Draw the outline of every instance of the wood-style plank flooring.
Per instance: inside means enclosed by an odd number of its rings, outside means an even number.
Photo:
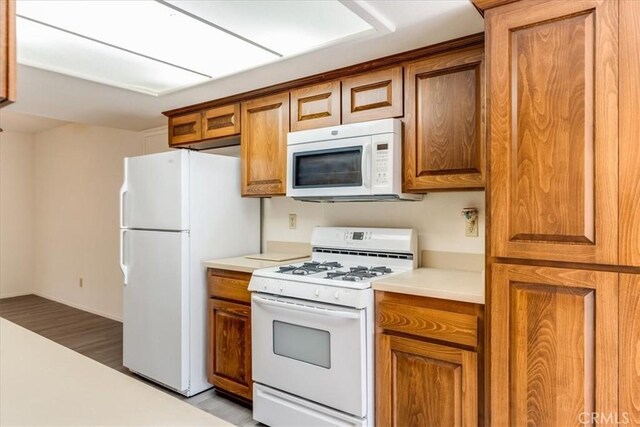
[[[210,390],[188,398],[160,387],[149,381],[130,373],[122,364],[122,323],[34,295],[17,297],[0,299],[0,316],[8,320],[125,374],[131,376],[171,395],[238,426],[250,426],[259,425],[252,419],[251,410]]]

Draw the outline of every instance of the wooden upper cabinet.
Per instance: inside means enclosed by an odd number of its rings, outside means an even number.
[[[341,124],[340,81],[330,82],[293,90],[291,92],[291,131],[297,131],[337,125]]]
[[[348,78],[342,80],[342,120],[344,124],[403,116],[403,72],[401,66],[367,73]]]
[[[201,113],[200,112],[179,116],[169,118],[169,144],[170,146],[194,142],[202,139],[202,128]]]
[[[484,187],[485,180],[484,81],[484,49],[479,47],[460,51],[447,53],[407,64],[405,74],[406,96],[404,158],[404,182],[406,191],[413,191],[445,189],[479,189]]]
[[[620,32],[620,72],[619,76],[620,90],[619,108],[620,120],[619,139],[620,219],[620,265],[626,265],[640,267],[640,222],[635,217],[640,211],[640,151],[638,143],[640,139],[640,123],[638,115],[640,108],[640,1],[619,1]]]
[[[236,135],[240,134],[240,103],[210,109],[202,112],[202,139],[210,139]]]
[[[488,69],[490,109],[489,145],[491,164],[491,256],[605,264],[618,264],[618,2],[603,0],[587,1],[544,1],[519,2],[488,10],[484,18],[488,37]]]
[[[0,0],[0,109],[16,100],[16,49],[15,26],[15,0]]]
[[[618,408],[618,273],[514,265],[494,264],[492,270],[491,294],[490,383],[490,404],[491,426],[552,426],[582,425],[583,414],[617,415]]]
[[[277,196],[286,194],[286,162],[287,134],[289,130],[289,93],[287,92],[249,101],[242,104],[241,134],[242,196]]]

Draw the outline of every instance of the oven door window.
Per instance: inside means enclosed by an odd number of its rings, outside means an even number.
[[[279,321],[273,321],[273,352],[278,355],[325,368],[330,369],[331,365],[330,354],[330,332]]]
[[[341,148],[293,153],[293,188],[343,187],[361,187],[363,182],[362,173],[362,146],[354,146]]]

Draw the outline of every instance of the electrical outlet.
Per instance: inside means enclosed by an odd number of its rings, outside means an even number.
[[[465,237],[478,237],[478,212],[477,208],[464,208],[462,211],[462,215],[465,219]]]
[[[83,278],[79,278],[79,282],[78,283],[80,288],[83,288]]]
[[[465,236],[468,237],[478,237],[478,231],[477,220],[475,221],[470,221],[466,223],[465,232]]]
[[[297,215],[295,214],[289,214],[289,229],[296,229],[297,223]]]

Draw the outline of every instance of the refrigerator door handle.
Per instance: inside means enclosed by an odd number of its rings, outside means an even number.
[[[128,189],[127,183],[125,179],[125,181],[120,190],[119,196],[120,198],[120,228],[125,228],[124,220],[125,220],[124,216],[125,202],[125,194],[127,193]]]
[[[120,262],[120,267],[122,271],[123,275],[123,282],[126,287],[128,280],[128,268],[125,262],[125,235],[127,230],[120,230],[120,258],[119,256]]]

